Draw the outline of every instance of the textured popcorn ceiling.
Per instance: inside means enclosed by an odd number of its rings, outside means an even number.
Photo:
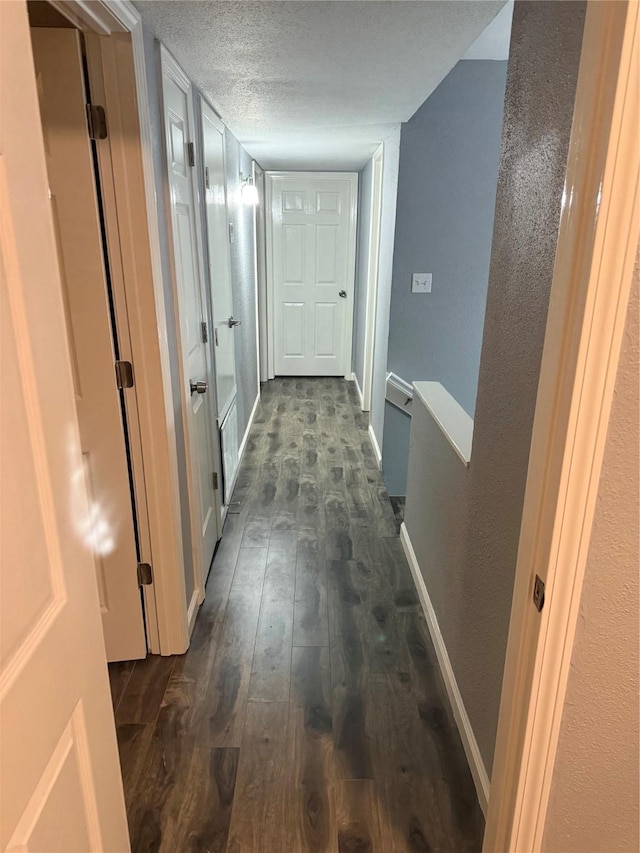
[[[230,2],[186,0],[138,0],[136,4],[146,25],[170,51],[248,151],[266,169],[359,169],[399,122],[408,120],[499,12],[505,0],[416,0],[389,2],[367,0]]]

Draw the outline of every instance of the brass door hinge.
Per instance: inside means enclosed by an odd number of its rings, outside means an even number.
[[[212,477],[213,484],[213,488],[217,491],[219,487],[219,483],[218,474],[217,472],[213,472]]]
[[[107,125],[105,109],[101,105],[87,104],[86,108],[88,128],[90,138],[94,140],[99,140],[107,138]]]
[[[543,609],[545,598],[545,582],[536,574],[534,582],[533,593],[532,597],[534,605],[539,612]]]
[[[137,574],[138,582],[139,586],[148,585],[152,584],[153,580],[152,571],[152,566],[148,563],[137,563]]]
[[[187,142],[187,149],[188,163],[190,167],[195,167],[195,147],[193,142]]]
[[[134,386],[133,368],[131,362],[127,361],[116,361],[115,364],[116,384],[118,389],[130,388]]]

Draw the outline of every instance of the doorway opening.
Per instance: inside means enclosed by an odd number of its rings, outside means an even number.
[[[342,376],[350,380],[355,276],[358,175],[354,173],[292,172],[271,172],[266,172],[267,327],[260,330],[267,343],[269,376]]]
[[[93,554],[98,585],[107,660],[139,659],[147,655],[147,632],[141,586],[143,579],[138,511],[136,501],[127,396],[134,388],[133,365],[123,358],[114,290],[96,142],[108,134],[103,108],[90,99],[90,61],[84,36],[48,5],[29,6],[32,45],[39,95],[51,198],[66,313],[69,351],[71,356],[84,466],[78,477],[84,477],[90,500],[89,519],[80,533]]]

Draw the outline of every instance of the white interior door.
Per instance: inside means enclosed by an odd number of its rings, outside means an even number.
[[[25,3],[0,3],[0,77],[3,83],[0,104],[0,356],[2,404],[0,408],[0,792],[0,849],[6,853],[79,853],[129,850],[128,832],[104,652],[96,580],[86,539],[93,522],[88,506],[61,289],[26,9]]]
[[[348,173],[267,173],[270,221],[268,229],[269,263],[268,289],[271,303],[270,343],[273,354],[273,375],[350,376],[351,346],[355,260],[355,230],[357,195],[357,175]]]
[[[206,102],[201,99],[201,108],[203,143],[204,183],[210,290],[211,295],[215,373],[216,377],[216,409],[221,455],[224,503],[228,504],[237,472],[239,447],[237,426],[235,348],[234,340],[235,330],[242,320],[233,317],[233,302],[226,195],[226,182],[224,152],[224,126]]]
[[[115,357],[91,146],[87,130],[86,99],[79,34],[73,29],[36,29],[31,30],[52,206],[67,316],[67,326],[85,474],[94,523],[86,536],[93,548],[108,661],[144,658],[147,652],[140,591],[137,578],[137,556],[130,485],[121,404],[114,371]]]
[[[214,379],[208,337],[205,331],[208,320],[208,307],[198,242],[197,225],[199,213],[191,170],[195,164],[192,90],[190,82],[166,50],[162,49],[162,82],[173,249],[183,384],[187,453],[190,463],[189,477],[195,571],[195,594],[201,602],[204,597],[204,584],[219,534],[218,529],[219,516],[214,485],[215,459],[212,408],[208,397],[213,391]],[[194,602],[189,602],[189,613],[193,614]]]
[[[208,254],[213,320],[213,331],[215,351],[216,396],[218,421],[222,423],[236,395],[236,381],[234,331],[237,320],[233,318],[233,300],[229,248],[224,157],[224,126],[206,102],[201,100],[202,111],[203,157],[205,173],[205,194]]]

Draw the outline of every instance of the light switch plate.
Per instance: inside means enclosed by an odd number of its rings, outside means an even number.
[[[432,288],[432,273],[412,273],[412,293],[430,293]]]

